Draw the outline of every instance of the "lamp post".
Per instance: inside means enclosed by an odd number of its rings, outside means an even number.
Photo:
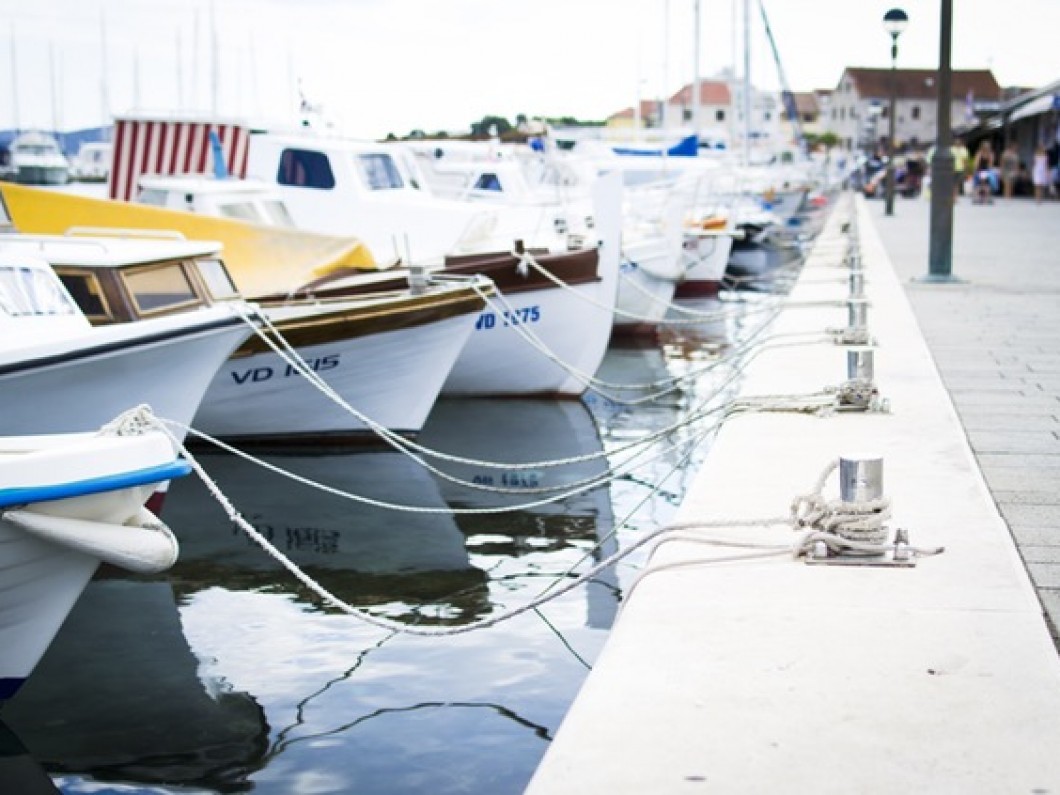
[[[894,168],[895,146],[896,84],[896,74],[897,44],[898,38],[908,24],[908,17],[904,10],[897,8],[892,8],[884,14],[883,22],[884,28],[892,38],[891,57],[888,158],[885,175],[885,214],[889,216],[894,214],[895,172]]]

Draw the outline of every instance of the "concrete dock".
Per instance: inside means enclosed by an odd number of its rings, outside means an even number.
[[[890,410],[813,415],[770,410],[735,416],[723,426],[675,522],[693,526],[656,550],[617,621],[607,644],[526,791],[532,795],[563,793],[809,792],[818,793],[1060,793],[1060,661],[1042,604],[1060,619],[1060,440],[1058,436],[1060,339],[1060,204],[1035,205],[1026,200],[956,206],[953,274],[964,282],[927,285],[928,201],[899,200],[893,216],[883,216],[883,204],[854,201],[874,348],[874,382]],[[848,324],[848,272],[841,262],[840,208],[832,215],[766,345],[747,368],[741,395],[773,408],[846,381],[849,351],[825,335]],[[887,526],[907,530],[912,547],[945,551],[916,557],[914,567],[810,564],[789,552],[799,534],[776,521],[841,457],[883,457],[883,491],[894,509]],[[824,481],[821,498],[839,497],[835,475]]]

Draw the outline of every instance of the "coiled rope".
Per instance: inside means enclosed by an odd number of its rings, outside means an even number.
[[[454,627],[424,627],[406,624],[380,617],[346,602],[321,585],[273,545],[242,516],[198,461],[162,420],[156,417],[147,406],[137,406],[109,424],[123,432],[133,429],[157,429],[166,434],[234,524],[301,583],[326,603],[367,624],[389,632],[428,637],[447,637],[489,628],[533,610],[581,586],[651,542],[686,530],[743,527],[766,527],[789,523],[794,529],[810,530],[794,543],[782,548],[775,546],[753,553],[755,557],[783,554],[803,555],[810,540],[826,539],[840,546],[854,544],[861,548],[883,545],[878,541],[860,540],[868,537],[864,528],[871,523],[869,507],[876,516],[882,513],[874,500],[872,506],[847,505],[843,510],[833,508],[830,503],[819,496],[824,482],[838,464],[833,461],[819,479],[814,493],[795,498],[791,516],[756,520],[724,520],[667,525],[649,532],[626,547],[601,561],[577,577],[552,588],[524,604],[485,619]],[[693,564],[689,561],[652,567],[643,571],[633,587],[647,576],[663,570]],[[698,541],[716,546],[755,546],[722,540],[690,536]],[[737,556],[721,559],[704,559],[697,564],[725,562],[747,556]],[[843,534],[860,533],[861,539],[852,541]],[[938,554],[943,549],[920,551],[920,554]],[[627,602],[632,592],[632,587],[625,596]]]

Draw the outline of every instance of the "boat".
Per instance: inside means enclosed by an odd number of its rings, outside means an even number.
[[[53,136],[41,131],[27,131],[15,137],[9,147],[10,162],[8,166],[11,179],[18,183],[34,185],[63,185],[70,181],[70,165]]]
[[[319,234],[277,225],[267,225],[231,217],[222,217],[127,201],[74,194],[34,187],[0,183],[0,191],[15,226],[24,234],[61,235],[80,228],[127,230],[126,235],[167,230],[191,240],[217,241],[223,246],[226,267],[240,292],[249,298],[262,294],[290,291],[309,281],[339,269],[375,270],[375,260],[361,240],[352,237]]]
[[[80,182],[86,182],[101,183],[107,180],[110,172],[112,153],[112,145],[108,142],[86,142],[81,144],[77,154],[72,161],[70,174],[72,178]]]
[[[420,429],[493,286],[479,276],[448,281],[336,299],[263,299],[250,304],[242,300],[227,272],[218,241],[189,241],[171,237],[115,238],[116,230],[83,230],[78,234],[59,236],[17,234],[0,237],[0,252],[34,252],[45,259],[98,332],[134,328],[146,321],[180,323],[182,318],[229,309],[242,325],[242,336],[222,361],[215,361],[192,410],[173,417],[208,434],[233,440],[298,442],[376,439],[376,426],[411,435]],[[295,355],[360,415],[354,414],[302,377]],[[252,322],[268,323],[272,328],[264,337],[253,332]],[[269,344],[291,347],[286,359]]]
[[[619,193],[611,182],[603,181],[597,190],[594,205],[596,244],[556,250],[528,248],[517,240],[509,249],[445,256],[441,267],[428,271],[440,280],[452,275],[489,277],[499,296],[479,314],[473,330],[443,386],[443,396],[542,396],[574,398],[582,394],[606,353],[611,334],[618,281]],[[370,289],[395,289],[405,277],[400,270],[380,273],[369,279],[358,274],[351,279],[325,277],[294,294],[333,298]]]
[[[4,397],[0,420],[0,434],[9,435],[73,432],[102,425],[132,404],[148,404],[159,417],[189,425],[219,367],[253,331],[244,318],[250,306],[239,300],[167,315],[158,306],[164,295],[143,280],[135,285],[145,289],[136,295],[149,309],[139,321],[96,328],[41,253],[40,244],[15,233],[0,234],[0,392]],[[86,286],[80,297],[91,314],[105,312],[111,298]],[[140,251],[159,252],[140,241],[126,241]],[[100,244],[82,244],[97,252]]]
[[[190,466],[177,456],[170,436],[158,429],[137,432],[121,417],[95,432],[0,437],[0,545],[5,563],[0,569],[0,702],[11,698],[30,676],[97,567],[104,562],[141,574],[166,570],[177,560],[178,546],[173,534],[143,505],[161,483],[190,473]]]

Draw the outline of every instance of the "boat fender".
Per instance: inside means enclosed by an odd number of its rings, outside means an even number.
[[[36,537],[87,555],[135,573],[152,574],[167,570],[176,562],[179,554],[179,545],[172,531],[146,508],[141,508],[138,513],[124,524],[91,521],[40,514],[25,510],[9,510],[0,514],[5,521]]]

